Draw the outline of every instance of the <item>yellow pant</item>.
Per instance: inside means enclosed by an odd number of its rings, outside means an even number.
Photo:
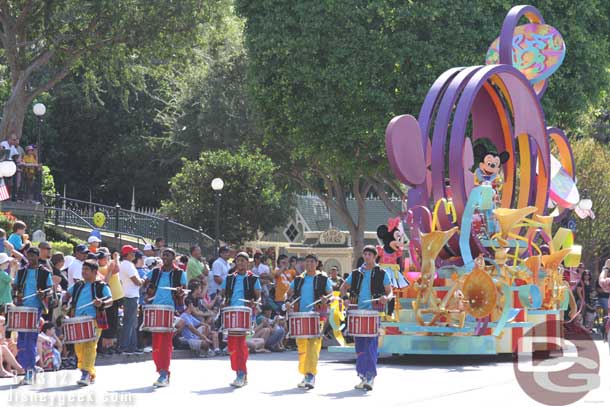
[[[299,372],[304,375],[308,373],[315,375],[317,374],[317,366],[322,343],[322,338],[309,338],[307,339],[296,339],[299,358]]]
[[[76,353],[78,361],[78,369],[88,371],[90,375],[95,376],[95,364],[97,353],[97,344],[103,330],[97,328],[97,323],[98,322],[94,321],[96,332],[96,339],[88,342],[77,343],[73,345]]]

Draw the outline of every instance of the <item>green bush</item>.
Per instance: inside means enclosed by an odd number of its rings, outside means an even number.
[[[54,178],[49,167],[43,165],[42,170],[43,179],[42,177],[42,195],[45,197],[55,197],[56,192]]]
[[[12,232],[13,225],[17,219],[16,217],[11,214],[11,212],[0,212],[0,228],[4,229],[6,232],[8,237]]]
[[[68,242],[62,241],[49,241],[52,247],[52,253],[60,252],[64,254],[65,255],[72,255],[74,251],[74,245]]]
[[[85,244],[86,242],[70,234],[55,226],[49,225],[45,225],[44,230],[47,240],[47,241],[66,242],[70,243],[74,247],[80,244]]]

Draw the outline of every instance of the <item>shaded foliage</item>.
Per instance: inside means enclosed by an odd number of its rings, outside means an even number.
[[[215,221],[216,217],[214,192],[211,187],[212,180],[217,177],[223,178],[224,184],[222,195],[220,240],[237,243],[257,237],[257,232],[269,233],[279,224],[287,219],[291,206],[288,191],[276,176],[277,167],[269,158],[257,151],[248,151],[245,147],[233,152],[219,150],[212,152],[203,152],[197,160],[192,161],[184,159],[183,169],[170,180],[170,198],[162,203],[162,211],[181,222],[200,227],[208,234],[215,235]]]

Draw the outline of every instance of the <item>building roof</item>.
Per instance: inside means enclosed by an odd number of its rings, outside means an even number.
[[[310,231],[323,231],[329,229],[331,226],[343,231],[348,230],[345,223],[334,209],[329,210],[325,204],[319,197],[312,195],[298,195],[296,202],[298,211],[304,219]],[[365,208],[367,217],[365,227],[365,231],[376,231],[378,226],[387,223],[388,218],[397,216],[391,213],[380,199],[365,199]],[[353,220],[357,220],[358,211],[356,199],[347,199],[347,206]],[[397,211],[400,211],[401,205],[401,201],[394,201]]]

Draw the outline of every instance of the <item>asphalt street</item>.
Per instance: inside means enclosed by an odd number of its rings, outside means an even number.
[[[97,382],[90,387],[80,388],[75,384],[80,375],[77,370],[44,373],[39,375],[34,386],[18,387],[14,379],[0,379],[0,406],[18,407],[53,406],[170,406],[178,404],[182,406],[228,403],[232,406],[288,406],[297,405],[320,406],[326,405],[367,406],[428,406],[476,404],[486,406],[541,406],[523,391],[516,379],[511,358],[505,356],[475,357],[419,356],[381,357],[374,390],[368,393],[352,388],[358,382],[355,372],[354,355],[331,353],[322,351],[315,389],[307,391],[295,387],[301,378],[297,370],[297,352],[251,355],[248,364],[249,374],[247,387],[236,389],[229,386],[234,377],[227,357],[199,359],[179,359],[172,362],[171,386],[167,388],[155,389],[151,386],[156,377],[153,361],[98,366]],[[608,405],[610,401],[610,361],[607,344],[597,342],[600,353],[600,385],[574,405]]]

